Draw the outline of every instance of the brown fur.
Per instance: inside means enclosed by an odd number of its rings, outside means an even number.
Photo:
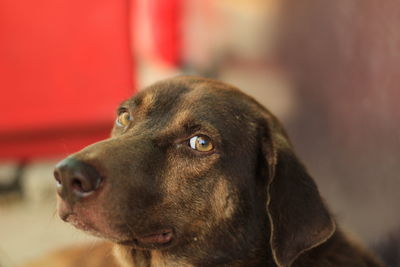
[[[277,119],[256,101],[233,87],[222,82],[194,77],[178,77],[156,83],[121,105],[123,109],[129,111],[133,119],[126,128],[115,126],[111,138],[92,145],[69,157],[94,167],[102,178],[101,186],[91,195],[83,198],[62,194],[59,200],[62,217],[78,227],[116,243],[114,253],[120,266],[317,266],[382,266],[369,253],[350,242],[340,230],[321,199],[317,187],[295,154],[286,134]],[[166,244],[142,244],[139,237],[166,228],[173,228],[173,240]],[[195,135],[205,135],[210,137],[214,145],[214,150],[210,152],[198,152],[189,147],[188,140]],[[65,175],[59,166],[58,175]],[[65,214],[66,210],[71,214],[70,219]],[[98,266],[81,264],[74,266]]]

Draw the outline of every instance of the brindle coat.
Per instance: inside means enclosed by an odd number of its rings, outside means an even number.
[[[89,146],[58,164],[55,173],[59,186],[58,212],[62,218],[79,228],[112,241],[115,245],[114,254],[119,266],[321,266],[383,266],[366,251],[346,238],[340,230],[321,199],[316,185],[296,155],[284,130],[276,118],[260,104],[234,87],[218,81],[195,77],[178,77],[156,83],[123,103],[119,109],[119,114],[127,113],[124,123],[118,122],[114,127],[111,138]],[[214,147],[210,151],[202,152],[192,148],[189,140],[196,136],[207,136]],[[109,262],[107,266],[118,264]]]

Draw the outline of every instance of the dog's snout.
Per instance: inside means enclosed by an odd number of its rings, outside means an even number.
[[[96,190],[99,186],[101,181],[101,177],[96,169],[92,166],[84,162],[74,158],[69,157],[65,159],[58,163],[54,171],[54,175],[57,185],[57,190],[59,195],[63,198],[74,197],[78,197],[80,198],[88,196]]]

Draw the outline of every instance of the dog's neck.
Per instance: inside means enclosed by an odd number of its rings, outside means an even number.
[[[264,229],[256,229],[262,227],[266,227],[266,225],[248,224],[239,228],[238,226],[230,227],[221,226],[208,234],[201,237],[197,237],[176,248],[161,250],[137,250],[124,246],[116,245],[114,249],[114,253],[121,267],[147,267],[152,266],[156,267],[171,266],[181,266],[185,267],[194,266],[250,266],[265,266],[271,257],[268,253],[268,236],[259,236],[254,233],[263,233],[268,232]],[[212,244],[210,240],[216,241]]]
[[[160,267],[175,266],[190,267],[194,265],[180,258],[172,256],[162,251],[156,250],[149,251],[141,250],[136,250],[125,247],[119,245],[115,245],[113,253],[118,262],[121,267],[146,267],[155,266]]]
[[[215,252],[209,251],[199,251],[197,257],[187,257],[184,252],[182,255],[171,254],[167,251],[155,250],[136,250],[116,245],[114,248],[114,254],[116,257],[117,261],[121,267],[174,267],[211,266],[250,266],[265,266],[267,261],[266,255],[260,255],[261,251],[258,247],[255,250],[247,248],[241,251],[240,255],[233,253],[228,253],[229,251],[223,254],[221,250]],[[265,252],[268,248],[264,247],[263,251]],[[186,254],[190,256],[190,251]]]

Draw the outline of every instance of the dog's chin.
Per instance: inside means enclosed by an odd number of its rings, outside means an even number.
[[[148,234],[140,235],[133,237],[127,234],[118,233],[117,231],[113,231],[109,229],[99,229],[95,224],[87,222],[82,221],[79,217],[74,214],[70,214],[65,221],[73,226],[78,229],[96,237],[102,238],[118,244],[130,247],[134,249],[145,250],[161,250],[166,249],[172,246],[175,242],[175,231],[171,228],[167,228],[159,230],[153,232]]]
[[[81,207],[72,209],[72,208],[61,201],[58,201],[58,214],[61,219],[66,222],[78,229],[87,233],[91,235],[112,241],[117,243],[128,239],[132,237],[126,233],[121,232],[113,229],[107,219],[92,209],[86,209]]]
[[[114,231],[108,227],[103,227],[105,226],[101,224],[99,225],[94,222],[89,221],[82,218],[74,213],[71,213],[66,216],[62,217],[63,220],[79,230],[80,230],[86,233],[100,238],[109,240],[116,243],[121,242],[121,240],[126,240],[127,236],[116,231]]]
[[[172,227],[166,226],[150,227],[148,230],[146,226],[140,230],[131,228],[128,223],[117,222],[118,224],[111,223],[118,220],[108,218],[105,213],[98,209],[94,209],[81,206],[76,206],[73,208],[60,199],[58,202],[58,213],[61,219],[78,229],[94,236],[122,245],[131,247],[135,249],[148,250],[160,249],[165,249],[170,247],[176,243],[176,230]]]
[[[131,247],[135,249],[144,250],[162,250],[171,247],[175,242],[176,237],[175,230],[171,227],[164,227],[160,229],[149,231],[145,233],[132,235],[133,232],[127,229],[120,230],[113,229],[112,226],[103,219],[97,217],[93,218],[79,215],[73,212],[64,213],[59,211],[59,215],[63,220],[76,228],[89,234],[122,245]],[[123,227],[114,227],[118,229]]]
[[[64,221],[68,222],[70,224],[76,228],[92,235],[99,237],[103,237],[99,230],[90,223],[84,221],[80,219],[79,218],[78,216],[74,214],[71,214],[66,217],[65,217]]]

